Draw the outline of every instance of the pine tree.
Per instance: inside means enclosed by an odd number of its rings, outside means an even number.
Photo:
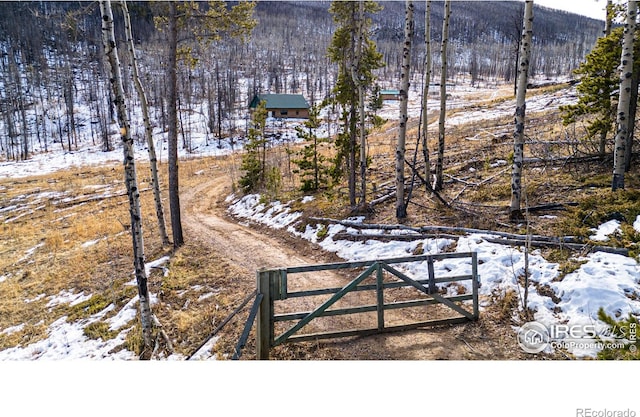
[[[293,163],[297,165],[298,169],[293,172],[300,174],[302,183],[301,190],[305,192],[316,191],[327,184],[328,169],[325,165],[326,157],[319,152],[319,145],[325,141],[317,137],[317,129],[320,127],[321,121],[319,116],[320,110],[318,106],[313,106],[310,110],[309,115],[309,119],[305,121],[304,126],[296,128],[298,137],[308,142],[299,153],[298,151],[299,159],[294,159]]]
[[[629,313],[628,319],[617,320],[606,314],[603,308],[600,308],[598,312],[598,319],[604,322],[608,327],[610,333],[614,340],[624,346],[621,348],[613,348],[607,346],[597,354],[599,359],[614,360],[636,360],[640,359],[640,338],[637,336],[640,329],[638,318]]]
[[[606,146],[609,135],[613,130],[615,119],[615,110],[617,102],[619,80],[616,74],[621,54],[622,28],[616,28],[607,36],[599,38],[593,50],[586,56],[584,62],[573,72],[582,79],[577,86],[578,100],[576,104],[561,107],[563,123],[567,125],[574,123],[583,116],[588,115],[594,116],[586,120],[587,140],[596,138],[598,142],[598,152],[600,157],[604,157],[606,152]]]
[[[566,126],[581,120],[585,123],[587,135],[584,140],[588,142],[593,141],[598,150],[598,155],[603,159],[611,149],[610,143],[614,129],[619,96],[619,68],[622,49],[623,27],[611,28],[611,21],[617,16],[622,16],[625,11],[621,5],[607,4],[608,11],[605,28],[605,35],[599,39],[590,53],[586,56],[584,62],[573,72],[580,77],[580,82],[576,88],[579,96],[576,105],[561,106],[563,122]],[[634,43],[633,64],[630,106],[629,110],[627,144],[625,152],[625,170],[630,170],[631,148],[633,140],[635,114],[637,106],[638,82],[640,75],[640,38],[636,37]]]
[[[245,147],[245,154],[243,155],[241,168],[244,173],[238,182],[243,192],[248,193],[255,191],[265,186],[266,172],[266,146],[265,129],[267,116],[266,101],[262,100],[254,111],[252,127],[248,131],[248,141]]]
[[[338,64],[338,75],[333,91],[335,100],[343,109],[341,114],[342,130],[338,135],[335,144],[337,151],[332,172],[334,180],[338,180],[346,172],[348,176],[349,196],[351,208],[356,208],[356,183],[357,171],[361,172],[361,204],[364,203],[366,194],[364,177],[366,156],[364,142],[367,136],[364,130],[363,103],[365,93],[371,89],[375,82],[374,70],[383,67],[382,56],[377,50],[375,42],[368,37],[372,20],[365,15],[381,11],[380,5],[372,1],[362,0],[358,2],[334,1],[330,7],[330,11],[337,26],[327,53],[331,61]],[[359,163],[356,157],[359,151],[361,156]],[[360,136],[360,145],[357,144]]]
[[[374,128],[378,128],[382,126],[387,120],[383,118],[377,114],[383,107],[384,101],[380,93],[381,89],[379,84],[375,84],[370,95],[368,105],[369,112],[368,116],[370,125]]]

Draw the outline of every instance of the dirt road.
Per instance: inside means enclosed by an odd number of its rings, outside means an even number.
[[[283,236],[280,232],[239,224],[226,216],[224,198],[232,192],[229,177],[216,170],[215,175],[195,186],[184,191],[181,198],[184,209],[183,223],[188,233],[196,236],[215,252],[246,272],[247,281],[255,282],[256,269],[311,264],[333,261],[330,254],[323,253],[320,249],[305,241]],[[516,343],[514,334],[508,325],[494,323],[481,314],[481,318],[478,322],[365,337],[354,337],[303,344],[308,346],[293,349],[307,349],[306,357],[332,359],[361,359],[365,360],[388,359],[416,360],[451,359],[533,359],[521,352]],[[339,287],[348,282],[348,278],[335,274],[326,274],[322,276],[323,285]],[[357,327],[376,327],[369,317],[357,322]],[[400,313],[389,314],[389,320],[400,319]],[[303,286],[312,281],[303,277],[299,284]],[[315,325],[323,328],[328,325],[326,321]],[[295,307],[302,309],[312,307],[303,304]]]

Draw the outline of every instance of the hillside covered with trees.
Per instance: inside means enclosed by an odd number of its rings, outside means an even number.
[[[0,129],[0,148],[3,158],[14,160],[24,159],[37,149],[46,150],[55,146],[71,151],[86,133],[80,131],[81,126],[90,127],[91,141],[103,143],[104,150],[112,148],[107,132],[114,111],[106,84],[105,63],[101,50],[99,10],[95,2],[1,2],[0,7],[0,50],[2,54],[2,119]],[[180,65],[178,79],[180,108],[187,112],[206,110],[207,128],[211,135],[220,137],[238,134],[241,127],[232,121],[245,115],[249,99],[256,93],[301,93],[314,104],[331,95],[337,67],[328,59],[327,50],[336,27],[328,11],[330,2],[309,2],[260,1],[254,11],[257,24],[247,42],[229,37],[208,45],[197,45],[188,36],[180,40],[181,47],[191,51],[190,57],[197,65]],[[517,2],[458,2],[454,4],[451,18],[448,78],[452,82],[469,75],[475,83],[490,83],[515,81],[515,62],[522,16],[522,4]],[[602,22],[566,13],[536,7],[536,27],[530,72],[549,78],[569,78],[602,32]],[[164,61],[166,53],[165,35],[154,22],[154,16],[160,16],[163,5],[150,2],[129,2],[132,29],[153,113],[153,121],[160,126],[167,126]],[[401,49],[396,46],[403,35],[403,3],[382,1],[384,12],[372,14],[371,35],[383,57],[384,67],[375,72],[382,87],[393,87],[400,74]],[[411,68],[417,78],[424,70],[424,20],[417,18]],[[440,42],[443,2],[434,2],[431,12],[432,18],[431,34],[434,43]],[[134,100],[137,96],[129,73],[131,69],[127,54],[122,54],[125,93]],[[76,105],[91,106],[92,120],[75,120]],[[124,42],[121,14],[115,13],[116,37]],[[437,75],[440,59],[438,51],[433,49],[433,65]],[[424,2],[417,2],[416,15],[424,14]]]

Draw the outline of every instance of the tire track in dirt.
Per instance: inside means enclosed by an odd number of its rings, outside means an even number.
[[[315,256],[307,256],[304,249],[296,248],[256,228],[237,223],[228,218],[225,213],[224,197],[231,193],[230,178],[217,169],[207,180],[183,191],[181,197],[184,213],[183,220],[186,231],[206,244],[215,252],[246,272],[247,279],[255,281],[256,271],[262,268],[272,268],[305,265],[319,263]],[[340,355],[334,359],[399,359],[404,360],[459,359],[519,359],[526,358],[515,344],[515,338],[498,325],[484,321],[481,316],[480,322],[372,336],[324,340],[322,344],[329,347]],[[333,330],[347,319],[343,317],[329,317],[315,320],[309,324],[311,331]],[[347,283],[349,278],[333,273],[321,274],[322,287],[341,287]],[[295,299],[295,303],[287,311],[307,311],[320,304],[314,299]],[[311,276],[297,276],[297,287],[318,288],[318,273]],[[349,324],[358,328],[375,327],[375,320],[372,316],[358,317]],[[403,320],[403,312],[389,311],[384,314],[389,323]],[[357,304],[371,303],[372,298],[359,293],[354,296]],[[353,303],[354,297],[347,301]]]

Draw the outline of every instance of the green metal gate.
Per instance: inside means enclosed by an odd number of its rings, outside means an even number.
[[[270,349],[282,343],[329,338],[376,334],[386,332],[407,330],[436,325],[460,323],[479,319],[478,297],[479,279],[477,272],[477,253],[472,252],[414,256],[370,261],[337,263],[257,271],[257,293],[262,296],[257,317],[257,359],[268,359]],[[367,268],[342,288],[327,288],[299,291],[289,291],[289,282],[294,274],[312,273],[324,271]],[[377,312],[377,326],[372,328],[331,331],[312,333],[301,333],[302,329],[315,319],[322,317],[348,315]],[[386,325],[384,311],[424,306],[433,304],[441,304],[450,308],[457,316],[451,318],[419,321],[398,325]],[[311,311],[276,314],[275,307],[276,303],[295,298],[331,295],[332,296]],[[469,273],[464,275],[436,277],[434,262],[450,259],[461,259],[470,258]],[[368,291],[374,293],[376,302],[372,304],[329,309],[350,292]],[[471,292],[452,296],[446,296],[438,292],[437,284],[461,282],[471,280]],[[415,263],[416,262],[427,262],[428,277],[415,279],[411,277],[391,265]],[[417,290],[418,298],[408,300],[385,302],[385,291],[398,288],[413,288]],[[275,323],[294,322],[292,326],[276,334]],[[472,311],[467,310],[462,302],[472,300]],[[370,277],[375,277],[375,283],[364,283]]]

